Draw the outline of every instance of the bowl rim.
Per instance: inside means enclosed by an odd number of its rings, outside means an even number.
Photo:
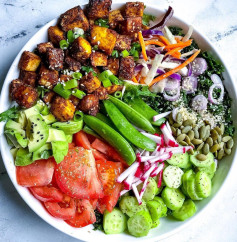
[[[212,198],[196,215],[192,217],[186,222],[184,222],[176,228],[162,235],[153,236],[152,238],[143,237],[138,239],[140,241],[152,241],[160,239],[164,239],[169,237],[180,231],[186,227],[194,221],[201,217],[213,201],[217,199],[223,191],[230,179],[231,175],[233,172],[233,168],[237,154],[237,152],[235,152],[234,156],[232,161],[228,172],[223,182],[217,191]],[[7,157],[4,153],[6,147],[0,141],[0,149],[3,162],[9,177],[14,186],[18,193],[28,206],[42,219],[50,225],[60,231],[68,235],[77,239],[79,238],[68,232],[61,229],[41,215],[36,209],[33,204],[29,203],[29,202],[25,196],[20,190],[20,185],[13,183],[12,173],[9,168]],[[17,60],[21,54],[25,49],[25,48],[39,32],[47,26],[51,26],[53,24],[57,22],[58,16],[56,18],[50,21],[40,28],[25,44],[17,54],[9,69],[5,78],[3,84],[0,97],[0,103],[3,103],[4,97],[3,93],[8,89],[8,84],[6,81],[11,74],[11,69],[18,65]],[[217,57],[222,63],[224,65],[225,71],[229,76],[232,84],[234,88],[235,99],[237,100],[237,83],[235,83],[233,76],[229,68],[226,64],[225,60],[222,58],[214,44],[212,44],[208,38],[194,25],[194,29],[197,34],[201,36],[214,51],[214,52]],[[154,4],[147,3],[146,6],[153,9],[162,12],[167,11],[158,7]],[[188,23],[181,17],[174,14],[173,18],[174,17],[183,24],[188,25]],[[7,107],[1,104],[0,108],[0,112],[6,111],[5,110],[10,107]],[[124,1],[117,1],[112,5],[119,5],[124,4]],[[83,7],[86,5],[81,5],[79,6]],[[1,123],[0,128],[2,124]],[[81,239],[80,240],[85,241]]]

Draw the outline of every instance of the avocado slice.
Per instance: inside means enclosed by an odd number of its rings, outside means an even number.
[[[30,116],[40,114],[40,113],[44,108],[46,106],[42,101],[38,101],[37,104],[30,108],[23,111],[26,116],[26,117],[28,120]]]
[[[28,148],[29,148],[29,152],[33,152],[37,150],[45,144],[48,138],[49,134],[49,128],[45,122],[40,114],[36,114],[38,115],[33,115],[29,116],[28,121],[27,128],[27,132],[26,130],[29,139]]]
[[[82,119],[81,121],[76,121],[60,122],[56,122],[52,124],[52,127],[60,130],[65,131],[63,132],[67,135],[71,135],[78,132],[82,129],[83,123]]]
[[[19,125],[20,123],[21,128],[24,129],[26,128],[27,122],[26,116],[24,111],[20,111],[18,118],[15,120]]]
[[[55,117],[51,114],[47,114],[49,115],[42,116],[42,117],[46,123],[47,124],[51,124],[57,121]]]
[[[67,141],[65,133],[61,130],[58,130],[53,128],[49,128],[49,134],[48,138],[46,142],[48,143],[54,141]]]
[[[16,154],[15,163],[16,166],[26,166],[32,163],[33,163],[32,157],[32,153],[29,152],[28,149],[24,148],[20,148],[17,152]]]
[[[50,143],[47,143],[45,144],[40,148],[37,150],[33,152],[33,158],[32,156],[33,161],[41,159],[45,159],[50,158],[48,157],[52,155],[52,147]]]
[[[18,149],[19,148],[12,148],[10,151],[12,155],[14,160],[15,160]]]

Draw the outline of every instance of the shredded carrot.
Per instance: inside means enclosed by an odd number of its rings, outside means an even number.
[[[145,43],[141,32],[138,32],[138,36],[139,40],[142,50],[142,54],[145,61],[149,60],[148,59],[146,52]]]
[[[177,72],[186,66],[196,58],[200,52],[200,50],[198,50],[198,51],[194,53],[191,57],[175,68],[159,76],[154,79],[153,80],[149,85],[150,86],[151,86],[156,83],[164,79]]]
[[[141,77],[140,82],[140,84],[145,84],[145,81],[146,77]]]
[[[171,49],[179,47],[185,48],[183,47],[190,46],[192,44],[192,40],[189,40],[185,42],[180,42],[176,44],[174,44],[168,45],[164,48],[168,50]]]
[[[181,39],[180,39],[176,37],[175,38],[175,39],[177,42],[178,43],[182,42]]]
[[[170,43],[168,39],[163,36],[159,36],[160,40],[166,45],[170,45]]]
[[[135,77],[136,78],[139,83],[140,81],[141,75],[140,71]]]
[[[172,49],[168,51],[165,55],[166,56],[167,55],[171,55],[172,57],[175,53],[177,55],[176,51],[177,52],[179,51],[183,48],[182,47],[178,47],[173,49]]]
[[[138,82],[135,76],[132,78],[132,80],[134,83],[138,83]]]
[[[148,45],[157,45],[163,47],[165,46],[163,43],[157,40],[149,40],[145,41],[145,43],[146,47]]]
[[[173,57],[178,58],[178,59],[181,58],[181,54],[178,50],[177,52],[173,53]]]

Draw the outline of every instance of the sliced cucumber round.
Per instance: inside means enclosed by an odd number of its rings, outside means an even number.
[[[163,173],[163,179],[166,185],[171,188],[178,188],[181,184],[181,180],[183,173],[183,171],[178,167],[169,165],[171,166],[166,167]]]
[[[148,184],[142,198],[143,198],[143,200],[147,202],[148,201],[152,200],[158,192],[158,189],[157,184],[154,178],[149,178],[148,183]],[[137,187],[139,192],[141,191],[143,184],[143,183],[141,184]]]
[[[153,221],[152,226],[151,228],[155,228],[159,226],[160,222],[160,220],[158,219],[155,221]]]
[[[200,171],[196,174],[195,179],[195,183],[197,195],[200,197],[205,198],[209,197],[211,193],[212,186],[210,177],[208,176],[206,172]]]
[[[182,192],[178,189],[171,188],[167,187],[165,187],[165,188],[162,192],[162,198],[168,208],[172,210],[176,210],[180,208],[183,204],[185,199],[185,197]]]
[[[183,153],[179,154],[173,154],[171,158],[166,161],[171,165],[173,165],[181,168],[186,169],[190,168],[192,165],[190,162],[190,157],[188,153]]]
[[[196,210],[196,206],[194,202],[190,199],[185,201],[184,201],[183,205],[180,209],[173,211],[172,212],[172,216],[178,220],[183,221],[191,217],[195,214],[197,209]]]
[[[166,217],[167,215],[167,207],[162,198],[157,196],[155,196],[153,200],[159,202],[160,206],[161,204],[162,210],[161,217]]]
[[[129,218],[127,224],[129,233],[134,236],[136,237],[140,237],[145,236],[147,235],[152,226],[152,220],[150,216],[149,212],[145,211],[140,211],[133,216]]]
[[[118,234],[124,232],[127,226],[127,222],[126,217],[118,208],[114,208],[112,212],[109,212],[106,210],[103,216],[103,227],[106,234]]]
[[[188,195],[187,190],[187,183],[190,176],[195,174],[193,170],[192,171],[191,169],[187,171],[183,174],[182,179],[182,190],[184,190],[184,194]]]
[[[158,219],[159,218],[167,216],[167,207],[163,200],[159,197],[155,197],[154,200],[150,201],[147,203],[147,207],[151,215],[153,221],[157,220],[156,219],[156,213],[158,215]],[[154,213],[155,215],[153,215],[153,211]]]
[[[190,159],[191,163],[197,167],[207,167],[211,165],[214,161],[214,155],[210,152],[205,156],[207,156],[206,160],[202,161],[197,159],[196,156],[197,155],[200,153],[196,152],[194,154],[190,156]]]
[[[214,177],[217,167],[215,162],[213,162],[210,166],[206,167],[197,167],[197,171],[203,171],[207,173],[207,174],[210,178],[211,179]]]
[[[202,196],[201,198],[197,193],[195,179],[195,174],[193,174],[188,178],[187,185],[187,192],[189,196],[192,200],[202,200]]]

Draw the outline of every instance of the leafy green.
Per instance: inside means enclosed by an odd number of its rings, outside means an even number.
[[[113,50],[112,53],[112,57],[117,58],[119,58],[119,54],[118,50]]]
[[[183,29],[179,27],[175,26],[170,26],[169,29],[173,35],[178,36],[184,36],[183,31]]]
[[[103,27],[109,28],[109,23],[108,19],[98,19],[95,21],[95,25],[97,25]]]
[[[13,107],[1,113],[0,114],[0,122],[4,121],[8,121],[10,119],[15,119],[19,117],[19,112],[20,108],[15,106],[13,106]]]
[[[145,14],[144,12],[142,19],[142,24],[146,26],[149,26],[151,20],[152,21],[153,21],[157,18],[154,16],[149,14]]]
[[[97,230],[104,231],[103,228],[103,215],[96,210],[95,209],[96,222],[93,224],[94,228],[93,230]]]
[[[197,43],[196,44],[195,40],[192,40],[192,44],[191,45],[184,48],[181,52],[181,53],[185,53],[193,50],[194,49],[199,49],[199,47]]]
[[[68,152],[68,142],[64,141],[54,141],[50,144],[52,144],[52,148],[53,154],[54,157],[56,162],[59,163],[62,161],[67,154]]]
[[[45,88],[42,86],[38,86],[37,89],[39,96],[39,97],[43,98],[45,94],[46,93],[50,91],[49,89]]]

